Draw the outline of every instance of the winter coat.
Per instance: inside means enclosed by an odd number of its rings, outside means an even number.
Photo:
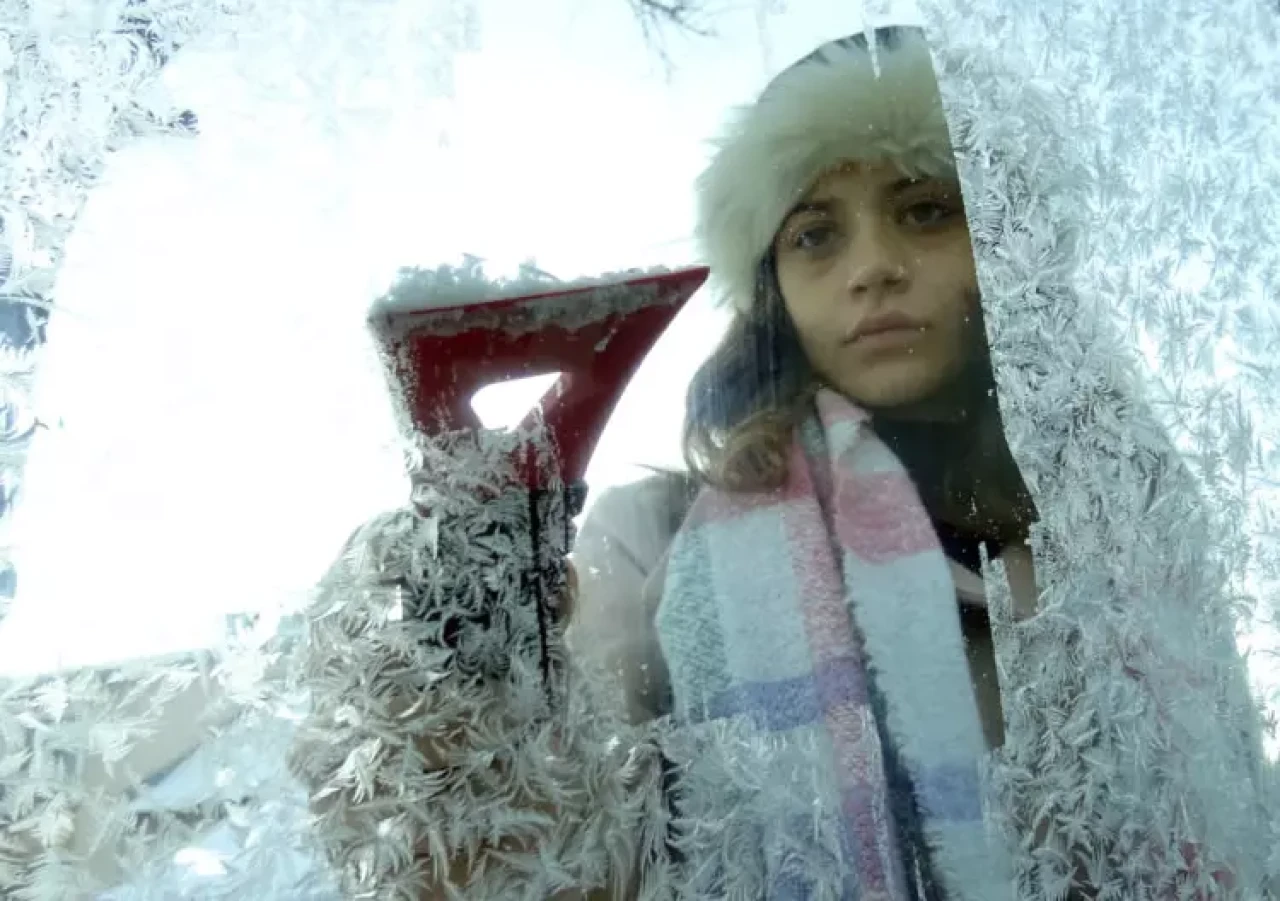
[[[1217,710],[1217,723],[1229,722],[1239,738],[1219,734],[1223,749],[1204,759],[1232,768],[1233,778],[1259,785],[1267,784],[1242,659],[1230,647],[1205,644],[1190,657],[1166,656],[1167,631],[1189,624],[1172,596],[1169,611],[1155,610],[1146,638],[1115,637],[1124,664],[1105,676],[1054,678],[1044,667],[1068,657],[1084,632],[1055,614],[1038,623],[1037,592],[1030,551],[1026,547],[1003,548],[997,556],[1005,563],[1018,633],[994,639],[976,554],[940,530],[956,587],[970,668],[987,744],[995,755],[998,794],[1003,794],[1009,810],[1030,811],[1056,802],[1044,794],[1052,785],[1073,791],[1071,771],[1058,772],[1026,738],[1027,732],[1043,727],[1042,739],[1051,743],[1063,740],[1064,725],[1034,726],[1061,714],[1079,723],[1104,723],[1116,713],[1116,698],[1144,698],[1145,708],[1133,721],[1169,731],[1159,738],[1152,731],[1150,752],[1158,755],[1168,749],[1158,741],[1186,741],[1175,751],[1176,768],[1157,776],[1171,781],[1149,790],[1151,799],[1175,798],[1204,824],[1205,843],[1170,840],[1167,853],[1186,863],[1187,878],[1208,878],[1229,895],[1238,871],[1252,877],[1257,860],[1229,830],[1232,820],[1251,817],[1227,797],[1234,789],[1216,797],[1206,789],[1211,777],[1196,775],[1193,759],[1199,751],[1183,729],[1187,709]],[[584,518],[573,556],[580,589],[567,641],[578,659],[603,668],[620,682],[625,716],[634,723],[663,716],[670,708],[668,673],[659,648],[655,617],[662,598],[668,550],[697,489],[685,474],[662,472],[603,492]],[[1120,766],[1128,779],[1151,764],[1128,748],[1108,747],[1117,759],[1090,758],[1087,749],[1099,742],[1085,742],[1085,758],[1098,768]],[[1050,825],[1028,813],[1012,826],[1015,840],[1055,845]],[[1113,828],[1116,842],[1123,841],[1125,811],[1135,798],[1093,802],[1114,824],[1097,827],[1104,837]],[[1019,676],[1001,671],[1008,711],[1004,711],[996,658],[1006,659],[1013,644],[1021,655]],[[1147,490],[1150,496],[1187,474],[1165,462]],[[1099,774],[1081,771],[1073,788],[1089,794]],[[1007,725],[1023,731],[1013,747],[1002,750]],[[1013,784],[1009,775],[1028,766],[1035,775],[1022,784]],[[1076,878],[1086,886],[1098,881],[1078,868]],[[1219,617],[1208,607],[1208,621]]]
[[[634,723],[661,716],[669,711],[669,682],[655,627],[655,617],[662,597],[668,551],[697,490],[689,476],[665,470],[635,482],[608,489],[601,494],[584,519],[572,554],[580,588],[568,639],[574,654],[614,675],[621,685],[626,717]],[[947,541],[943,535],[962,617],[970,668],[988,745],[999,745],[1003,730],[994,649],[986,613],[986,598],[975,548],[961,541]],[[997,555],[1007,566],[1020,620],[1033,615],[1036,595],[1030,554],[1025,547],[1005,547]]]

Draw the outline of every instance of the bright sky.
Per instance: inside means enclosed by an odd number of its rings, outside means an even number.
[[[197,140],[137,142],[113,158],[104,184],[92,195],[70,247],[39,385],[42,416],[62,426],[42,433],[31,453],[24,501],[14,525],[20,593],[0,632],[0,660],[8,671],[29,671],[174,651],[216,641],[225,613],[270,607],[308,590],[355,525],[406,497],[386,392],[363,326],[364,310],[400,265],[437,265],[477,253],[505,272],[527,257],[560,277],[691,260],[692,183],[726,107],[754,96],[770,74],[821,42],[857,30],[856,3],[834,14],[829,0],[792,0],[786,16],[761,13],[766,0],[742,0],[715,20],[718,39],[672,43],[673,72],[666,78],[622,0],[480,0],[480,51],[456,58],[454,97],[435,100],[395,79],[426,59],[420,47],[403,47],[387,81],[372,81],[329,126],[306,113],[334,106],[326,100],[264,91],[266,66],[300,67],[299,59],[249,43],[237,53],[188,50],[168,70],[165,83],[177,102],[199,112],[203,133]],[[721,314],[696,301],[671,331],[635,382],[601,448],[591,476],[596,485],[628,478],[627,464],[675,459],[684,382],[714,341]]]

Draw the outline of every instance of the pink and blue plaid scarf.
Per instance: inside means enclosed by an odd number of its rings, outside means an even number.
[[[979,771],[985,747],[963,641],[954,586],[933,526],[903,465],[872,432],[868,416],[832,391],[818,394],[813,415],[796,437],[785,487],[767,494],[732,494],[708,488],[697,499],[673,546],[657,627],[671,677],[674,719],[692,725],[737,719],[770,740],[810,748],[810,761],[830,797],[812,799],[839,839],[839,886],[805,885],[806,874],[761,873],[759,880],[769,898],[834,897],[902,901],[917,897],[957,899],[1011,898],[1008,857],[984,824]],[[762,842],[795,843],[795,829],[820,828],[778,821],[758,824]]]

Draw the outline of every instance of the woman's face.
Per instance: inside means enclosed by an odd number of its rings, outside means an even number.
[[[831,385],[857,403],[882,414],[909,418],[950,419],[962,415],[968,366],[985,345],[981,330],[975,267],[959,186],[955,181],[907,178],[889,164],[849,164],[823,177],[785,219],[774,244],[782,297],[812,367]]]

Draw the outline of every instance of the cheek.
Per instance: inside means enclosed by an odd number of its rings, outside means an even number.
[[[979,314],[976,272],[966,238],[962,248],[957,248],[954,254],[940,260],[937,266],[926,268],[920,293],[932,307],[927,314],[937,325],[950,332],[960,332],[967,331]]]
[[[985,336],[976,291],[958,292],[954,287],[933,315],[934,329],[928,356],[930,363],[940,371],[950,373],[959,372],[978,355],[982,353],[985,346]]]
[[[778,276],[785,309],[794,326],[803,345],[811,353],[819,349],[824,337],[829,337],[837,331],[834,320],[834,312],[839,305],[831,301],[830,294],[820,280],[780,268]]]
[[[979,323],[980,311],[976,290],[971,288],[961,291],[952,288],[938,308],[933,317],[941,331],[958,337],[971,335]]]

